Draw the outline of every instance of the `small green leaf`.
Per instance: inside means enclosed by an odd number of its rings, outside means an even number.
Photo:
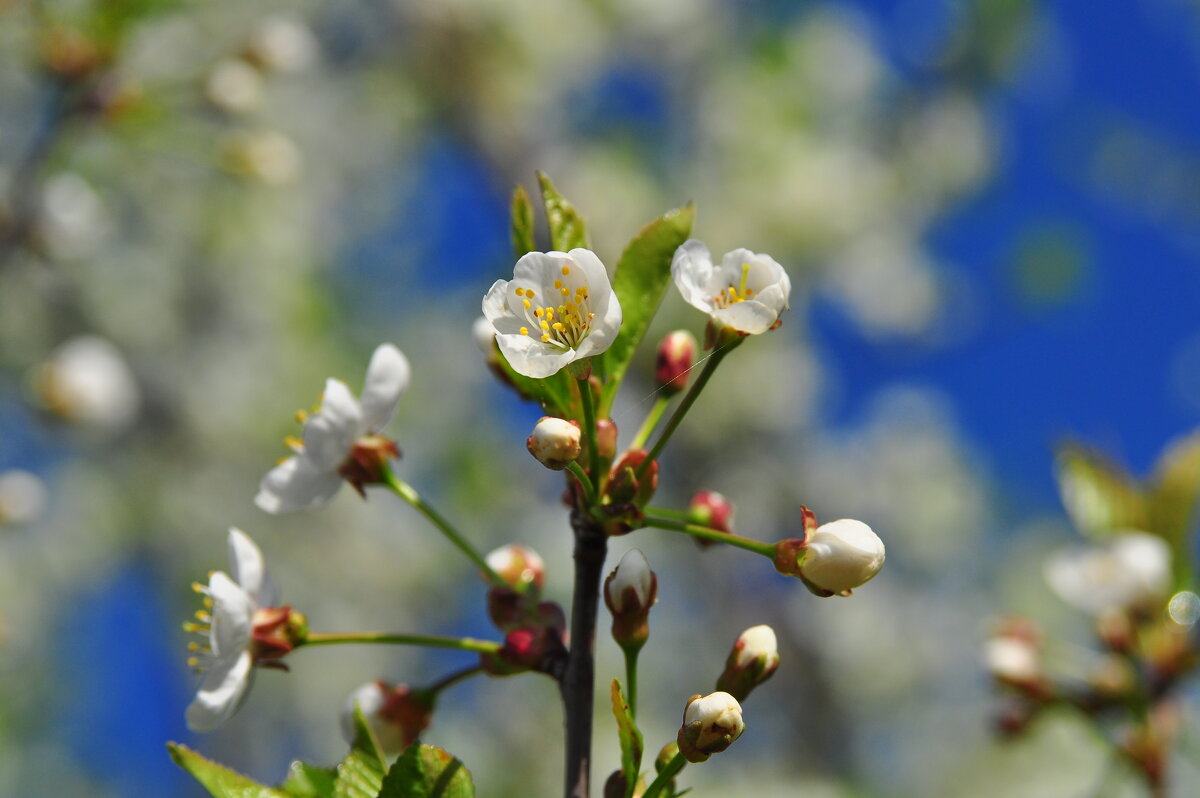
[[[612,345],[603,355],[603,372],[608,378],[601,401],[601,413],[606,414],[636,349],[642,340],[670,282],[670,267],[675,251],[690,235],[695,215],[695,206],[690,203],[682,208],[671,210],[642,229],[628,245],[618,261],[613,281],[613,288],[621,305],[623,318],[621,329]]]
[[[474,790],[470,773],[459,760],[440,748],[417,743],[409,746],[388,772],[377,798],[473,798]]]
[[[511,201],[511,238],[515,255],[518,259],[527,253],[536,250],[534,235],[534,210],[529,194],[521,184],[517,184],[514,188]]]
[[[337,775],[333,791],[334,798],[377,798],[380,791],[386,769],[382,753],[372,731],[366,722],[360,708],[356,706],[354,716],[355,737],[350,751],[337,767]]]
[[[317,766],[297,760],[292,762],[288,776],[279,788],[292,798],[333,798],[337,773],[336,769]]]
[[[616,720],[622,756],[622,771],[625,777],[626,791],[626,798],[631,798],[638,779],[644,747],[643,735],[637,727],[628,703],[623,693],[620,682],[614,678],[611,684],[611,697],[613,713]]]
[[[1135,481],[1121,468],[1097,452],[1076,443],[1067,443],[1058,448],[1056,460],[1056,475],[1063,504],[1073,523],[1082,534],[1095,540],[1111,539],[1112,533],[1123,529],[1147,529],[1146,509],[1141,490]]]
[[[1177,584],[1181,587],[1187,586],[1192,548],[1191,540],[1200,492],[1200,429],[1170,444],[1160,457],[1148,487],[1150,524],[1147,530],[1163,536],[1172,547]]]
[[[572,204],[559,194],[547,175],[538,170],[537,175],[541,190],[549,228],[552,249],[565,252],[577,247],[590,248],[585,223]]]
[[[214,798],[288,798],[288,794],[278,789],[264,785],[208,759],[184,745],[168,742],[167,747],[172,760],[196,779]]]

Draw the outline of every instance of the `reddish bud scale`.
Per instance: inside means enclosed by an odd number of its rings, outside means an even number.
[[[305,617],[288,606],[270,608],[261,608],[255,611],[252,621],[250,652],[255,663],[265,667],[287,668],[279,661],[307,637],[307,623]]]
[[[382,484],[384,469],[390,459],[395,459],[401,456],[400,451],[394,441],[382,435],[369,435],[361,438],[355,443],[348,457],[338,469],[338,473],[365,499],[365,485]]]
[[[423,731],[428,728],[432,720],[435,704],[435,694],[426,690],[415,690],[404,684],[397,685],[391,689],[381,680],[378,684],[386,697],[383,704],[377,712],[379,719],[390,724],[400,732],[400,749],[406,748],[418,739]]]
[[[567,654],[561,631],[553,628],[524,627],[509,632],[501,649],[493,654],[481,654],[481,665],[484,671],[493,676],[504,676],[532,670],[553,674]]]

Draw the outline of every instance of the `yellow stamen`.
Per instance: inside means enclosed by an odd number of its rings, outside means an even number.
[[[189,668],[193,668],[197,667],[199,663],[199,659],[193,656],[187,659],[186,663]]]
[[[552,326],[556,331],[560,332],[564,331],[565,327],[563,323],[557,322]]]
[[[543,311],[544,312],[542,308],[538,308],[534,310],[534,315],[539,318],[543,315]]]
[[[548,331],[550,328],[550,324],[546,321],[542,321],[540,325],[541,329],[544,331]]]
[[[523,326],[519,329],[519,333],[522,335],[527,335],[529,332],[528,327]]]
[[[569,290],[565,287],[564,287],[560,289],[562,296],[568,296],[569,294]]]
[[[523,300],[522,300],[524,308],[528,310],[531,306],[531,302],[527,299],[525,299]]]
[[[563,286],[563,281],[560,279],[556,279],[554,282],[554,287],[557,289],[561,289]]]
[[[205,593],[205,588],[199,581],[194,581],[191,585],[192,590],[197,593]]]
[[[295,449],[303,448],[303,442],[299,437],[290,435],[285,437],[283,442],[288,448]]]
[[[550,338],[550,336],[548,333],[544,333],[541,338],[542,342],[549,342]]]
[[[740,292],[743,297],[747,296],[746,289],[746,284],[750,267],[749,263],[742,263],[742,274],[740,284]]]
[[[306,421],[309,417],[309,413],[302,409],[296,411],[294,415],[295,421],[298,423],[302,423]]]
[[[561,273],[565,276],[569,275],[570,273],[570,267],[566,265],[564,265],[561,270]]]
[[[211,617],[208,613],[203,610],[197,610],[194,614],[194,618],[199,621],[203,622],[207,622],[211,621]]]
[[[524,289],[520,287],[518,287],[515,291],[516,296],[521,297],[523,297],[525,293]]]

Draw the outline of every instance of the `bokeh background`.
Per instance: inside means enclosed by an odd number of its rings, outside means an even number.
[[[699,206],[695,232],[718,254],[739,245],[770,253],[789,269],[795,288],[784,327],[745,346],[724,365],[670,448],[658,504],[683,503],[696,488],[719,489],[736,502],[741,533],[769,540],[795,533],[801,501],[825,518],[861,517],[887,541],[888,568],[850,600],[818,600],[743,552],[699,549],[669,532],[646,531],[614,541],[612,559],[638,545],[661,576],[641,690],[648,749],[672,738],[686,697],[710,689],[730,642],[745,627],[766,621],[779,631],[785,665],[747,704],[748,733],[730,752],[685,775],[701,796],[1091,796],[1104,772],[1104,752],[1073,718],[1050,719],[1024,742],[1000,746],[988,730],[993,701],[978,650],[996,615],[1027,611],[1067,638],[1086,639],[1087,621],[1051,598],[1040,577],[1043,555],[1075,537],[1057,499],[1050,447],[1071,436],[1095,443],[1141,474],[1167,442],[1200,423],[1200,4],[1184,0],[1101,3],[971,0],[792,2],[705,0],[307,0],[303,2],[14,0],[0,3],[0,466],[0,654],[0,795],[200,796],[200,788],[168,761],[163,742],[177,739],[264,781],[277,781],[295,756],[332,764],[343,752],[336,714],[349,690],[375,676],[422,684],[466,662],[454,653],[343,647],[298,652],[290,674],[261,673],[240,715],[214,735],[188,733],[182,713],[194,690],[180,624],[197,608],[189,583],[225,563],[225,528],[239,524],[260,543],[284,595],[320,630],[380,629],[488,636],[481,582],[435,531],[395,497],[376,492],[365,505],[348,490],[316,513],[270,518],[251,503],[258,482],[330,374],[357,388],[373,345],[390,339],[410,356],[416,378],[391,429],[405,453],[399,470],[486,550],[516,539],[546,557],[550,597],[570,597],[569,537],[556,479],[522,451],[535,412],[492,381],[469,331],[486,287],[512,271],[506,208],[510,187],[544,168],[589,220],[595,249],[609,265],[644,222],[691,199]],[[555,795],[560,781],[560,709],[550,680],[528,677],[466,683],[446,695],[426,739],[463,757],[484,796]],[[643,352],[614,415],[627,440],[653,401],[648,352]],[[1200,742],[1192,732],[1179,748],[1172,795],[1200,785]],[[81,356],[102,398],[72,402],[54,376]],[[701,328],[704,320],[671,295],[653,329]],[[616,761],[612,720],[599,711],[596,786]],[[600,687],[621,667],[614,647],[601,640]]]

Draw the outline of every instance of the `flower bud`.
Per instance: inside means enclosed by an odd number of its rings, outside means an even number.
[[[884,543],[864,522],[850,519],[842,519],[821,525],[802,541],[783,541],[776,549],[776,567],[786,573],[799,576],[814,593],[821,596],[846,595],[875,576],[882,567],[885,557]],[[796,553],[794,570],[787,561],[781,562],[781,553],[792,552]]]
[[[481,655],[481,666],[486,673],[495,676],[505,676],[532,670],[548,673],[554,672],[561,659],[567,655],[562,636],[562,630],[551,626],[531,626],[512,630],[506,634],[504,644],[498,652]]]
[[[487,565],[513,589],[519,592],[535,591],[540,592],[544,584],[545,564],[541,557],[532,549],[516,544],[508,544],[494,550],[485,557]]]
[[[745,630],[736,640],[727,659],[724,671],[718,679],[716,687],[742,701],[749,695],[753,688],[769,679],[777,669],[780,661],[775,633],[769,625],[759,625]]]
[[[726,750],[744,731],[741,706],[733,696],[725,692],[715,692],[707,696],[694,695],[687,704],[682,725],[677,736],[679,750],[689,762],[698,763],[706,761],[711,755]]]
[[[637,548],[627,551],[604,583],[604,600],[613,616],[612,633],[615,641],[624,648],[640,649],[648,637],[648,614],[657,597],[657,578],[643,554]]]
[[[616,453],[618,430],[614,422],[609,419],[596,419],[596,434],[597,452],[600,459],[606,462],[610,462]]]
[[[642,507],[653,495],[658,483],[658,460],[653,461],[639,477],[636,473],[649,454],[645,449],[633,448],[626,451],[613,467],[609,481],[605,491],[610,504],[619,507],[625,506]]]
[[[688,380],[688,375],[693,366],[698,345],[695,337],[687,330],[677,330],[665,335],[658,347],[656,357],[656,376],[658,384],[665,395],[670,396],[686,390]]]
[[[614,770],[605,782],[603,793],[603,798],[626,798],[627,793],[627,780],[622,770]],[[643,774],[639,776],[633,787],[632,798],[640,798],[645,792],[647,787]]]
[[[694,523],[727,533],[732,533],[735,507],[726,497],[715,491],[699,491],[693,497],[689,506],[689,519]],[[715,541],[704,538],[694,537],[695,542],[703,548],[715,545]]]
[[[983,658],[986,669],[998,683],[1014,689],[1037,701],[1044,701],[1052,696],[1053,686],[1045,671],[1041,656],[1039,631],[1033,623],[1023,618],[1009,618],[1001,622],[996,632],[985,644]]]
[[[563,470],[578,457],[581,451],[581,429],[577,423],[559,418],[545,416],[537,422],[532,433],[527,439],[527,448],[536,459],[548,468],[555,470]]]
[[[355,729],[354,710],[357,705],[385,754],[396,754],[401,752],[417,739],[430,724],[435,704],[434,694],[426,690],[415,690],[404,684],[394,685],[381,681],[373,681],[360,686],[348,698],[343,707],[340,717],[341,732],[347,743],[353,743]]]

